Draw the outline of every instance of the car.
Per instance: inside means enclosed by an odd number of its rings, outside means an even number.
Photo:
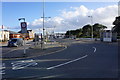
[[[11,38],[8,42],[8,46],[10,47],[14,46],[13,47],[23,46],[23,39],[21,38]]]

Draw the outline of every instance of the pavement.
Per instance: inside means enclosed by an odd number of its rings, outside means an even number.
[[[3,46],[7,44],[7,42],[0,42],[0,46]]]
[[[29,41],[26,43],[25,52],[24,54],[24,46],[21,47],[16,49],[16,48],[7,52],[5,51],[7,50],[3,50],[2,59],[3,60],[10,60],[17,59],[32,58],[33,57],[45,55],[54,53],[58,51],[64,50],[65,49],[65,45],[60,45],[59,43],[55,42],[49,42],[45,44],[44,45],[44,49],[42,49],[40,43],[39,45],[39,41],[36,45],[35,41],[34,43],[30,43],[30,41]]]

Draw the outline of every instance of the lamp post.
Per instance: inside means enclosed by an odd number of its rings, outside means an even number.
[[[25,57],[26,53],[26,52],[25,43],[26,45],[25,40],[25,32],[24,34],[24,50],[23,57]],[[25,18],[20,18],[18,19],[19,21],[22,20],[25,22]],[[22,32],[22,31],[21,30],[21,32]]]
[[[45,7],[44,9],[45,5],[45,2],[44,4],[45,0],[43,0],[43,17],[40,18],[43,18],[43,38],[42,36],[43,40],[42,38],[43,44],[42,50],[43,48],[44,50],[44,44],[45,32],[44,33],[45,28],[44,19],[47,18],[52,18],[50,17],[45,17]]]
[[[91,20],[91,37],[93,40],[93,16],[88,16]]]

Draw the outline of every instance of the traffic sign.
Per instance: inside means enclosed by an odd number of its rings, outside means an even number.
[[[21,22],[21,33],[27,33],[27,23],[25,22]]]

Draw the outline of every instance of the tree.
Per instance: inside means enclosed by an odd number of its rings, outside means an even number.
[[[88,24],[88,25],[83,26],[82,31],[83,35],[82,33],[82,36],[91,36],[91,28],[92,26]]]
[[[79,29],[67,31],[65,35],[66,35],[67,38],[73,36],[80,37],[82,33],[82,29],[81,28]]]
[[[100,32],[104,30],[106,27],[107,29],[107,27],[101,24],[97,23],[92,26],[89,24],[86,25],[79,29],[67,31],[66,33],[66,37],[69,37],[73,35],[73,36],[80,37],[91,37],[92,29],[93,26],[93,33],[94,37],[100,37]]]
[[[104,30],[106,27],[107,29],[107,27],[101,24],[97,23],[93,25],[93,31],[94,37],[100,37],[100,32]]]
[[[115,25],[112,29],[113,32],[117,32],[120,37],[120,16],[118,16],[117,18],[116,16],[115,22],[114,20],[113,25]]]

